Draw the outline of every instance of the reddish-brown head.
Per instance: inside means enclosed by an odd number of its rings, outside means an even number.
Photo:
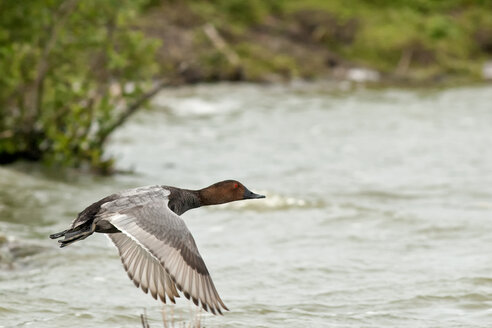
[[[214,184],[206,188],[199,190],[200,201],[202,205],[212,205],[226,203],[239,200],[248,199],[252,199],[265,198],[265,196],[254,193],[247,189],[244,185],[237,181],[233,180],[226,180]]]

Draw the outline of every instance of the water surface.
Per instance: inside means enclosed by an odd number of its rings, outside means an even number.
[[[492,320],[492,150],[492,86],[431,91],[413,90],[340,90],[332,84],[300,84],[287,86],[222,85],[187,87],[163,91],[152,110],[141,111],[113,136],[109,152],[115,156],[119,167],[133,173],[104,178],[74,173],[63,174],[23,164],[0,168],[0,327],[141,327],[138,315],[146,309],[151,327],[161,327],[161,305],[134,287],[124,272],[116,250],[102,234],[61,250],[47,236],[66,227],[83,207],[117,190],[141,185],[164,184],[196,189],[224,179],[237,178],[253,191],[266,194],[268,198],[193,210],[183,216],[195,239],[224,302],[231,310],[223,318],[197,312],[187,300],[165,309],[177,324],[193,321],[198,314],[206,327],[489,327]]]

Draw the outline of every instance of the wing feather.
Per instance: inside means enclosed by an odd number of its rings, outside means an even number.
[[[162,302],[165,303],[166,303],[166,283],[164,277],[164,271],[162,267],[163,266],[159,267],[158,268],[158,270],[156,274],[156,282],[158,295]],[[155,266],[156,267],[157,269],[157,266]]]
[[[166,294],[174,303],[174,295],[172,287],[174,284],[159,261],[148,254],[148,252],[126,235],[122,233],[115,233],[107,235],[118,248],[123,265],[129,276],[136,286],[141,288],[145,291],[144,285],[140,283],[142,279],[140,272],[140,268],[143,266],[142,261],[147,262],[148,270],[153,272],[153,277],[157,282],[154,281],[155,289],[162,302],[166,303]],[[156,293],[156,296],[152,295],[154,298],[158,298]]]
[[[176,288],[175,284],[172,279],[172,277],[168,274],[166,274],[166,287],[167,293],[172,302],[175,303],[175,301],[174,297],[179,298],[180,296]]]
[[[136,249],[134,255],[133,260],[130,265],[130,267],[128,271],[132,276],[133,281],[137,287],[140,287],[141,283],[141,278],[139,273],[140,271],[140,265],[142,258],[138,249]]]
[[[138,274],[140,278],[140,282],[142,290],[146,293],[148,292],[148,287],[146,270],[147,262],[148,264],[145,254],[143,254],[139,259],[139,267]]]

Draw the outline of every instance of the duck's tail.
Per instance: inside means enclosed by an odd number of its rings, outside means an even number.
[[[92,234],[95,230],[95,224],[90,220],[74,228],[69,229],[50,235],[50,239],[57,239],[63,237],[65,239],[57,241],[61,244],[60,247],[62,248],[71,244],[77,241],[82,240],[86,238]]]

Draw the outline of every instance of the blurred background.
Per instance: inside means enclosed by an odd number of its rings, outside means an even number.
[[[61,251],[47,235],[64,229],[86,206],[113,192],[142,185],[161,184],[197,190],[224,179],[235,179],[268,198],[193,210],[183,216],[214,279],[218,291],[231,311],[219,318],[199,311],[187,300],[163,308],[169,325],[228,327],[488,327],[492,318],[491,234],[492,224],[492,2],[488,0],[423,0],[407,1],[367,0],[267,0],[263,1],[211,0],[103,0],[0,1],[0,327],[64,327],[75,324],[85,327],[141,327],[139,315],[146,309],[151,327],[163,326],[162,305],[135,288],[124,272],[116,250],[103,235],[96,235]]]

